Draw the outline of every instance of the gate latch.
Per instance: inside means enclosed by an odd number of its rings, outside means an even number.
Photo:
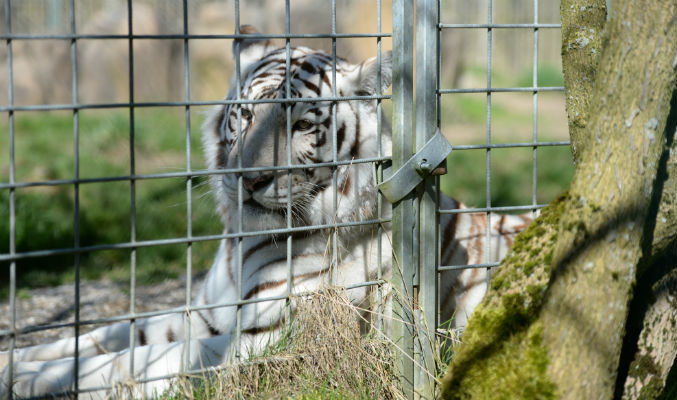
[[[438,167],[444,161],[452,150],[452,146],[438,129],[433,137],[428,140],[421,150],[416,153],[403,164],[398,170],[393,173],[391,167],[383,170],[385,180],[377,186],[382,193],[391,204],[399,201],[415,188],[428,174],[433,176],[446,174],[446,167]]]

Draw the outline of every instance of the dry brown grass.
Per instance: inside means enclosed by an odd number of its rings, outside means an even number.
[[[171,394],[163,398],[216,399],[228,398],[257,399],[376,399],[402,399],[394,366],[396,350],[382,335],[374,333],[365,335],[360,331],[358,310],[350,304],[343,289],[326,289],[315,294],[294,300],[296,307],[294,321],[280,341],[269,347],[264,354],[247,362],[226,367],[205,379],[185,379],[175,384]]]

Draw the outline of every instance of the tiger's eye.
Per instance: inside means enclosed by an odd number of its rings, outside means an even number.
[[[244,119],[250,120],[252,117],[252,115],[251,111],[245,108],[241,108],[241,117]]]
[[[307,130],[314,126],[312,122],[308,120],[303,119],[296,121],[296,122],[293,127],[293,130],[304,131],[302,130]]]

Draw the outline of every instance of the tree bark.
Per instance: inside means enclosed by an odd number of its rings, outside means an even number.
[[[614,6],[606,39],[608,43],[601,56],[595,88],[591,101],[590,130],[578,139],[584,148],[569,192],[570,198],[560,224],[560,236],[554,251],[553,274],[539,319],[543,321],[543,338],[550,356],[549,375],[558,386],[558,393],[566,399],[610,398],[614,392],[619,357],[622,347],[629,302],[643,253],[649,250],[651,230],[647,231],[649,212],[661,155],[666,141],[665,126],[675,82],[672,63],[677,53],[677,37],[672,19],[676,13],[674,0],[649,2],[618,1]],[[572,369],[573,364],[585,367]]]
[[[644,2],[615,0],[602,43],[594,85],[580,85],[587,98],[585,124],[570,136],[578,158],[576,173],[569,191],[543,210],[542,215],[518,238],[493,279],[489,294],[473,315],[443,383],[443,398],[554,398],[587,399],[610,398],[616,393],[619,365],[634,287],[638,280],[675,241],[675,203],[677,187],[671,183],[668,167],[669,147],[674,141],[674,126],[665,125],[675,84],[675,69],[677,65],[677,5],[671,0]],[[563,7],[563,24],[568,20]],[[596,62],[592,56],[586,62]]]
[[[565,87],[566,107],[572,152],[575,164],[579,161],[582,142],[581,136],[585,134],[590,118],[589,107],[597,70],[598,62],[602,46],[602,36],[606,20],[607,13],[605,0],[561,0],[560,9],[562,21],[562,62]]]
[[[666,178],[663,187],[668,189],[663,191],[654,228],[652,252],[644,272],[640,271],[640,275],[629,313],[634,317],[628,321],[617,381],[615,397],[624,399],[677,398],[677,240],[674,235],[677,224],[675,190],[677,186],[677,142],[674,138],[677,133],[675,131],[671,148],[664,153],[668,157],[666,168]],[[677,129],[677,96],[673,95],[672,118],[668,120],[668,131]],[[666,387],[670,378],[674,388]]]
[[[642,322],[642,326],[637,343],[634,359],[627,369],[627,375],[623,381],[622,399],[655,399],[662,395],[667,399],[677,398],[677,387],[666,389],[666,384],[671,370],[677,371],[677,250],[667,254],[665,261],[670,268],[670,272],[653,285],[647,297],[651,300]],[[672,376],[673,385],[677,385],[677,376]]]

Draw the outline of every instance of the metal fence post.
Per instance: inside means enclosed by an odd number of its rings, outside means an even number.
[[[12,259],[9,265],[9,291],[10,321],[8,333],[9,337],[7,382],[9,383],[7,390],[9,394],[8,399],[14,399],[12,386],[14,381],[14,351],[18,334],[16,323],[16,260]],[[10,109],[8,112],[8,126],[9,144],[8,148],[9,158],[9,175],[8,180],[10,185],[14,185],[16,181],[15,142],[15,136],[14,111]],[[10,186],[9,191],[9,256],[13,257],[16,253],[16,188]],[[13,70],[13,48],[11,39],[6,39],[7,81],[7,101],[8,107],[14,107]],[[5,0],[4,4],[5,10],[5,29],[8,36],[12,34],[12,9],[10,0]]]
[[[418,250],[418,296],[416,300],[417,340],[415,385],[418,398],[434,399],[434,377],[435,373],[434,348],[437,308],[436,278],[437,258],[437,190],[434,176],[428,175],[421,186],[418,197],[419,209]],[[437,75],[437,0],[417,0],[416,13],[416,150],[421,151],[426,143],[433,137],[436,131],[437,115],[437,97],[436,93]]]
[[[73,223],[74,231],[74,248],[77,249],[80,245],[80,187],[78,182],[80,175],[79,145],[80,129],[80,114],[78,109],[73,109],[73,127],[74,181],[74,215]],[[74,335],[75,339],[74,346],[74,360],[73,377],[74,383],[73,387],[75,400],[79,397],[79,360],[80,310],[81,303],[80,294],[80,253],[76,252],[74,255],[74,268],[75,272],[74,283],[74,296],[75,300],[74,307]],[[72,96],[73,104],[79,104],[78,87],[78,62],[77,41],[74,36],[70,42],[71,69],[72,83]],[[76,19],[75,0],[71,0],[70,5],[69,22],[71,34],[76,35]]]
[[[407,399],[414,399],[414,317],[412,308],[413,288],[416,260],[413,250],[415,225],[414,194],[410,193],[393,205],[393,281],[393,339],[401,351],[397,364],[404,393]],[[392,107],[393,152],[392,157],[393,171],[397,171],[413,154],[413,48],[413,0],[393,0],[393,86]]]

